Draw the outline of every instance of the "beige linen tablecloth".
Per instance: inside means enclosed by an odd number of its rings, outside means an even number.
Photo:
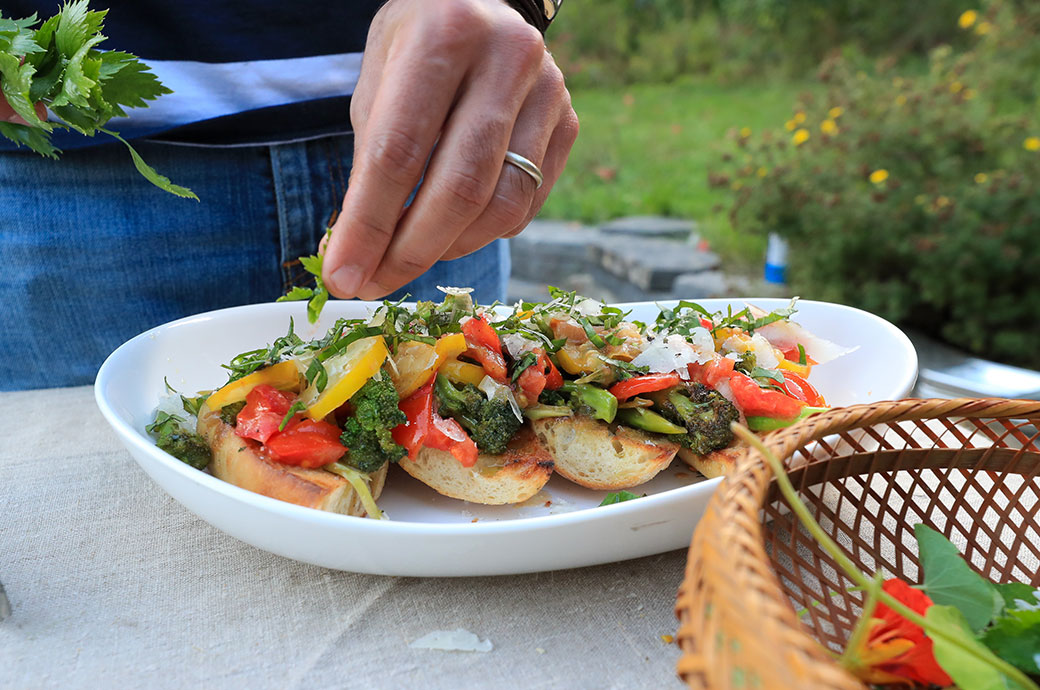
[[[673,605],[686,558],[682,551],[604,566],[531,575],[445,579],[382,577],[327,570],[274,556],[229,537],[194,516],[156,487],[125,451],[96,408],[91,387],[0,394],[0,496],[0,576],[14,613],[0,624],[0,688],[246,687],[251,688],[532,688],[679,688],[674,669],[679,650],[660,638],[675,632]],[[490,653],[410,649],[409,643],[432,631],[462,628],[494,643]]]

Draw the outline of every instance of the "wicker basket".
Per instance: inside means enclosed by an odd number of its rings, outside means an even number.
[[[1040,585],[1040,402],[993,399],[908,400],[836,409],[769,436],[765,442],[791,469],[791,480],[817,519],[862,570],[919,581],[913,524],[926,522],[950,538],[978,571],[1000,583],[1013,580]],[[862,597],[790,513],[758,451],[749,450],[737,463],[736,471],[721,484],[693,536],[685,579],[678,595],[680,675],[692,688],[858,689],[866,687],[837,665],[828,649],[840,652],[859,613]]]

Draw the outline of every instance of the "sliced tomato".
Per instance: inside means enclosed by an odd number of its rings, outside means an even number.
[[[544,389],[555,390],[562,386],[563,382],[562,376],[548,357],[542,348],[536,348],[531,351],[537,356],[535,363],[527,367],[520,375],[517,380],[517,384],[528,400],[534,405]]]
[[[470,467],[476,462],[478,451],[475,444],[466,432],[455,420],[442,418],[433,409],[433,383],[424,386],[407,399],[400,401],[398,406],[407,417],[407,422],[396,427],[392,431],[393,440],[408,450],[410,460],[414,458],[422,446],[450,452],[464,467]]]
[[[587,334],[582,326],[569,318],[552,318],[550,321],[550,327],[556,338],[566,338],[569,343],[579,345],[588,341],[589,339]]]
[[[750,377],[740,372],[734,372],[729,379],[735,402],[742,412],[747,416],[755,416],[788,419],[795,417],[799,414],[805,403],[777,390],[763,389]]]
[[[432,398],[433,384],[429,383],[423,386],[410,396],[399,402],[398,407],[407,416],[407,421],[393,429],[391,433],[395,442],[407,449],[410,460],[414,459],[421,448],[432,424]]]
[[[609,388],[609,392],[615,396],[618,400],[622,401],[640,394],[662,390],[676,386],[680,383],[680,377],[674,373],[654,373],[628,379],[617,383]]]
[[[272,459],[280,463],[313,469],[335,462],[347,452],[347,448],[340,442],[340,428],[327,422],[308,419],[292,421],[283,431],[272,434],[265,445]]]
[[[546,383],[545,388],[549,390],[556,390],[563,386],[563,381],[561,374],[552,361],[546,354],[542,353],[541,358],[543,358],[548,370],[546,376]]]
[[[281,391],[268,384],[261,384],[254,387],[246,397],[246,404],[237,416],[235,431],[236,435],[266,443],[270,436],[275,433],[297,396],[290,392]]]
[[[692,381],[705,384],[711,387],[715,387],[720,381],[727,380],[733,372],[735,364],[734,360],[724,357],[717,357],[705,364],[698,364],[694,363],[687,365]]]
[[[814,407],[824,406],[825,402],[823,398],[815,388],[803,377],[795,373],[788,371],[780,371],[785,381],[783,388],[791,397],[804,402],[809,406]]]
[[[701,326],[705,328],[710,331],[714,328],[712,321],[702,316],[699,320]]]
[[[432,417],[432,423],[424,443],[427,447],[450,452],[460,463],[464,467],[472,467],[476,462],[478,455],[478,449],[475,443],[461,426],[453,419],[446,419],[433,412]]]
[[[487,321],[482,317],[475,317],[466,321],[461,325],[468,347],[464,355],[479,363],[483,368],[486,374],[496,381],[504,384],[508,382],[508,374],[506,365],[502,352],[501,343],[497,334]]]

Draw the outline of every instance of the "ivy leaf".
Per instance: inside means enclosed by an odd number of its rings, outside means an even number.
[[[956,546],[938,532],[922,523],[915,526],[915,530],[924,577],[923,589],[935,604],[955,607],[966,619],[972,630],[979,631],[986,627],[1004,607],[1004,600],[993,583],[978,574],[965,562]]]
[[[961,648],[936,636],[933,640],[933,654],[940,666],[953,680],[957,686],[966,690],[1000,690],[1019,689],[1023,687],[1014,682],[991,665],[980,659],[964,653]],[[964,616],[954,606],[933,605],[927,609],[925,616],[926,620],[941,628],[949,635],[956,638],[964,644],[976,648],[981,655],[996,660],[994,654],[974,637]]]
[[[1040,607],[1034,610],[1010,611],[1007,615],[996,620],[993,626],[985,631],[980,641],[998,656],[1028,674],[1040,674]]]

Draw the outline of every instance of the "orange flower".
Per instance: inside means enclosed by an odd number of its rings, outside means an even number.
[[[876,684],[906,683],[910,681],[925,685],[949,686],[953,681],[938,664],[934,657],[932,640],[926,636],[922,628],[908,621],[880,602],[872,616],[870,631],[860,649],[854,651],[852,673],[866,682]],[[898,579],[885,580],[882,587],[884,591],[921,615],[933,604],[932,600],[923,592]]]

